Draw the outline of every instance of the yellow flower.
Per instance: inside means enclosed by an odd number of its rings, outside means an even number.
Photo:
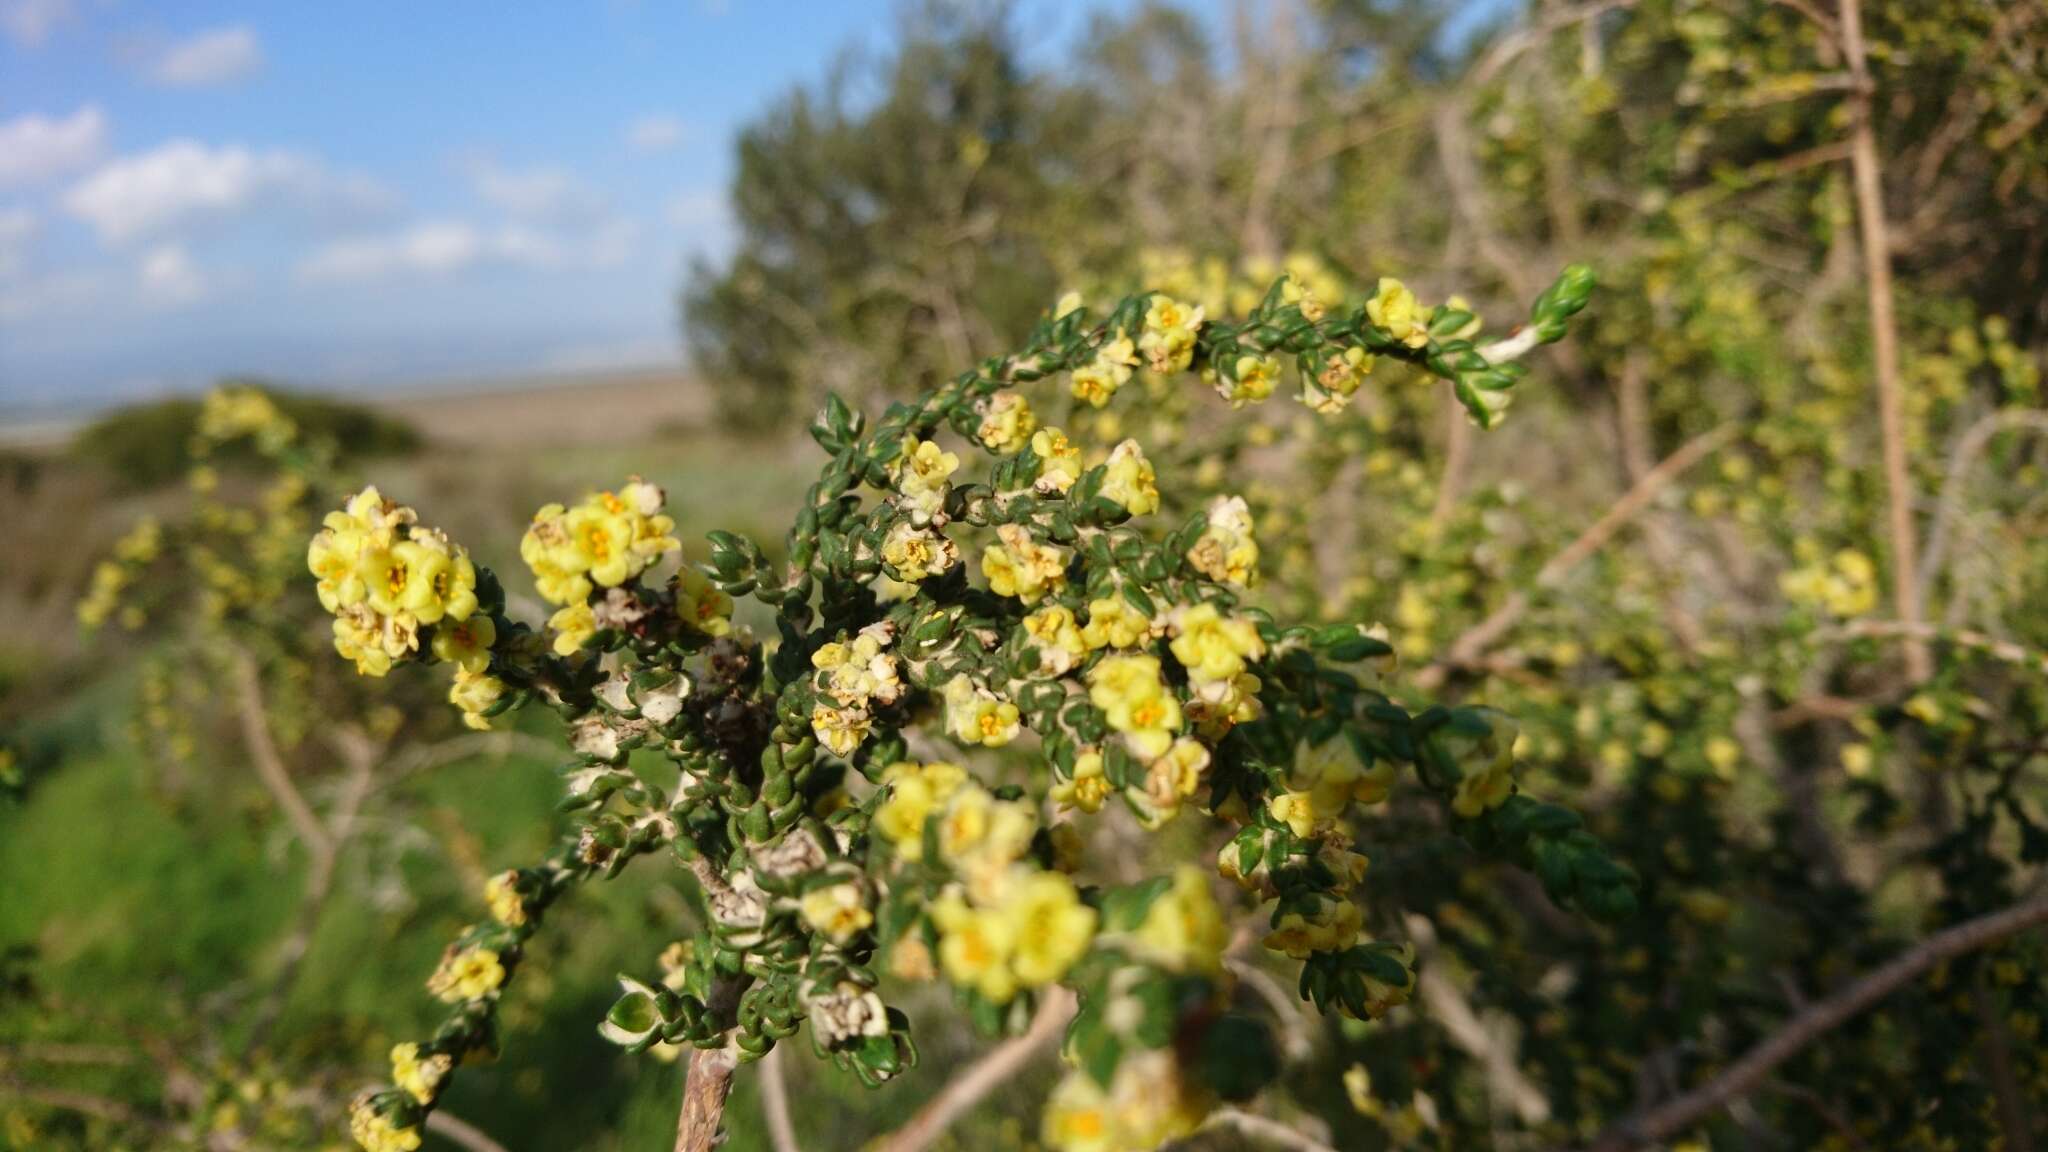
[[[694,568],[686,567],[671,581],[677,613],[681,619],[706,635],[716,637],[728,635],[732,629],[730,619],[734,606],[732,598],[714,585],[708,575]]]
[[[1320,414],[1331,414],[1344,409],[1374,367],[1374,357],[1355,345],[1340,351],[1329,354],[1313,379],[1304,375],[1301,399],[1304,404]]]
[[[1318,745],[1299,744],[1288,780],[1290,788],[1309,796],[1311,809],[1316,819],[1333,820],[1341,817],[1353,803],[1368,805],[1380,803],[1387,799],[1397,774],[1395,765],[1390,761],[1377,761],[1369,768],[1363,764],[1350,740],[1340,734]]]
[[[1204,310],[1181,302],[1163,294],[1154,294],[1150,300],[1138,346],[1151,370],[1164,374],[1184,371],[1191,365],[1198,331],[1204,320]]]
[[[1083,630],[1083,638],[1088,648],[1094,650],[1106,647],[1123,649],[1134,647],[1151,635],[1152,620],[1119,595],[1091,601],[1088,606],[1088,620]]]
[[[484,892],[486,903],[494,919],[501,923],[511,926],[523,925],[528,920],[524,902],[517,889],[519,874],[515,871],[509,870],[495,875],[487,882]]]
[[[1218,582],[1248,586],[1256,580],[1259,550],[1253,535],[1253,523],[1248,506],[1241,496],[1218,497],[1208,508],[1208,522],[1202,534],[1188,550],[1187,559],[1196,570]]]
[[[458,667],[448,695],[449,702],[462,711],[464,724],[471,729],[482,731],[491,728],[486,714],[498,701],[506,689],[504,682],[495,676]]]
[[[1394,340],[1411,348],[1422,348],[1430,342],[1427,327],[1429,310],[1423,307],[1412,292],[1400,280],[1383,277],[1378,283],[1377,293],[1366,305],[1366,312],[1372,323],[1386,332]]]
[[[414,1152],[421,1147],[421,1137],[417,1127],[397,1127],[388,1115],[377,1110],[370,1100],[364,1098],[352,1106],[350,1121],[351,1134],[365,1152]]]
[[[1296,837],[1305,839],[1312,836],[1316,822],[1316,808],[1313,797],[1308,793],[1289,791],[1279,791],[1268,800],[1268,810],[1275,819],[1288,826]]]
[[[428,990],[443,1001],[452,1003],[485,998],[495,993],[502,985],[505,975],[498,953],[490,949],[471,948],[446,955],[428,983]]]
[[[521,542],[521,556],[535,575],[537,590],[551,603],[568,606],[589,596],[593,585],[615,587],[639,575],[663,554],[681,547],[672,535],[674,520],[662,513],[664,497],[659,488],[633,477],[616,492],[596,492],[571,509],[559,504],[546,504],[537,513]]]
[[[480,673],[489,665],[491,648],[497,638],[494,621],[488,615],[472,615],[466,619],[458,621],[445,621],[436,628],[432,641],[431,648],[436,658],[456,665],[465,672]]]
[[[1160,501],[1154,469],[1135,440],[1125,439],[1114,448],[1108,458],[1100,493],[1121,505],[1133,516],[1147,515],[1159,509]]]
[[[843,945],[873,923],[873,916],[866,905],[860,885],[851,881],[811,889],[804,893],[800,901],[800,911],[803,918],[813,929],[838,945]]]
[[[1091,814],[1099,812],[1112,790],[1104,769],[1103,758],[1099,751],[1092,749],[1077,754],[1072,778],[1068,780],[1055,780],[1048,795],[1061,810],[1076,809]]]
[[[1511,755],[1504,760],[1496,760],[1461,780],[1452,803],[1453,811],[1459,816],[1471,818],[1504,802],[1514,791],[1513,763]]]
[[[813,731],[820,744],[840,757],[850,757],[867,736],[872,724],[871,716],[864,710],[853,708],[842,709],[819,704],[814,707],[810,717]]]
[[[971,908],[958,892],[948,891],[932,904],[931,917],[940,934],[939,960],[949,980],[960,986],[977,991],[992,1003],[1003,1004],[1014,998],[1019,985],[1009,962],[1016,946],[1014,921],[995,912]]]
[[[899,522],[885,535],[882,546],[882,559],[893,571],[896,578],[912,583],[949,570],[958,562],[958,550],[952,540],[939,532],[907,522]]]
[[[875,812],[873,828],[895,846],[898,856],[905,860],[914,861],[922,858],[924,825],[931,813],[966,783],[968,775],[957,765],[940,761],[922,765],[912,762],[897,762],[886,767],[882,780],[889,791],[888,797]]]
[[[1102,408],[1129,379],[1138,362],[1134,343],[1120,329],[1099,347],[1093,360],[1072,373],[1071,388],[1073,396],[1097,408]]]
[[[1156,829],[1178,816],[1183,806],[1198,790],[1211,758],[1207,747],[1194,739],[1181,738],[1173,741],[1166,751],[1148,763],[1142,785],[1126,792],[1136,811],[1141,825],[1148,829]]]
[[[1720,776],[1729,777],[1740,762],[1742,754],[1739,745],[1729,737],[1717,735],[1708,739],[1703,746],[1703,753],[1709,764]]]
[[[963,743],[998,748],[1012,741],[1021,731],[1020,713],[1013,703],[1000,700],[987,690],[979,688],[963,673],[948,682],[944,690],[947,732]]]
[[[392,1081],[421,1104],[431,1104],[441,1083],[453,1066],[452,1058],[443,1052],[421,1059],[419,1044],[407,1042],[396,1045],[391,1051]]]
[[[1124,1146],[1115,1139],[1109,1098],[1086,1073],[1074,1069],[1064,1076],[1049,1096],[1041,1121],[1041,1141],[1057,1152],[1123,1152]]]
[[[565,657],[573,655],[588,643],[598,630],[595,614],[590,605],[580,601],[559,609],[549,618],[548,627],[556,633],[552,647],[557,655]]]
[[[1043,493],[1057,492],[1064,493],[1073,485],[1083,470],[1080,451],[1061,430],[1055,427],[1044,427],[1034,432],[1030,441],[1033,451],[1039,462],[1039,472],[1034,488]]]
[[[1096,910],[1081,903],[1071,880],[1058,872],[1034,872],[1013,888],[1000,911],[1008,920],[1015,945],[1011,965],[1019,982],[1026,987],[1039,987],[1056,982],[1085,954],[1093,938],[1098,918]]]
[[[992,452],[1008,455],[1021,451],[1030,441],[1037,428],[1037,419],[1024,396],[1014,391],[1003,390],[990,397],[982,411],[982,419],[977,429],[977,439]]]
[[[1166,752],[1183,721],[1180,703],[1161,678],[1158,658],[1147,655],[1114,655],[1105,658],[1089,671],[1090,701],[1104,712],[1110,727],[1123,734],[1132,751],[1147,761],[1158,758]]]
[[[1274,929],[1262,941],[1264,947],[1303,961],[1315,952],[1337,952],[1347,950],[1357,942],[1361,928],[1361,918],[1357,906],[1348,900],[1319,895],[1310,895],[1297,900],[1276,915]]]
[[[1205,603],[1180,609],[1170,615],[1170,622],[1178,633],[1169,646],[1171,652],[1187,671],[1191,680],[1197,684],[1229,682],[1244,674],[1250,661],[1262,659],[1267,649],[1254,623],[1242,618],[1226,617],[1212,604]]]
[[[999,595],[1015,597],[1029,604],[1065,586],[1066,569],[1072,555],[1069,550],[1060,546],[1038,543],[1021,525],[1005,524],[998,528],[999,543],[987,546],[982,559],[982,571],[992,591]]]
[[[1020,624],[1038,656],[1040,676],[1062,676],[1079,663],[1087,654],[1088,648],[1071,608],[1055,604],[1027,615]]]
[[[1866,743],[1851,743],[1843,746],[1840,752],[1840,759],[1844,772],[1853,779],[1863,777],[1869,773],[1874,763],[1874,755],[1871,746]]]
[[[897,488],[902,497],[901,504],[917,523],[923,523],[942,509],[948,487],[948,481],[959,465],[958,455],[944,450],[935,442],[927,440],[912,440],[907,443],[903,454],[895,464]]]
[[[819,686],[843,708],[864,710],[872,700],[887,705],[900,698],[902,688],[896,656],[883,650],[892,635],[887,626],[869,626],[845,643],[827,643],[813,653],[812,666],[824,674]]]
[[[1154,900],[1134,934],[1138,954],[1149,963],[1174,971],[1219,972],[1229,940],[1229,929],[1200,869],[1184,864],[1176,868],[1171,886]]]
[[[1241,355],[1232,366],[1234,375],[1226,376],[1213,367],[1206,371],[1207,378],[1218,393],[1236,409],[1271,397],[1281,372],[1281,361],[1268,355]]]

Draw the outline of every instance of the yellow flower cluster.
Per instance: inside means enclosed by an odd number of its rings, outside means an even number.
[[[494,919],[503,924],[510,926],[524,925],[528,917],[524,902],[517,890],[518,872],[506,871],[495,875],[487,881],[484,892],[486,904]]]
[[[1204,378],[1234,410],[1269,398],[1275,390],[1282,370],[1281,362],[1275,357],[1265,354],[1246,354],[1239,357],[1232,366],[1232,372],[1226,375],[1213,365],[1205,371]]]
[[[203,398],[195,432],[203,443],[223,443],[245,436],[253,437],[264,451],[275,452],[296,437],[296,424],[281,412],[271,398],[261,390],[253,387],[215,388]]]
[[[1181,608],[1170,614],[1169,623],[1175,635],[1168,648],[1190,675],[1191,709],[1197,729],[1212,738],[1220,738],[1232,725],[1258,718],[1260,680],[1248,671],[1248,662],[1263,659],[1267,648],[1251,620],[1223,616],[1213,603]]]
[[[1029,443],[1039,461],[1039,473],[1034,486],[1041,493],[1063,493],[1070,489],[1083,471],[1081,450],[1059,428],[1049,426],[1034,432]]]
[[[672,519],[663,513],[664,495],[659,487],[633,477],[617,491],[595,492],[573,507],[551,502],[538,510],[520,543],[521,556],[535,576],[537,589],[545,600],[560,607],[548,623],[556,632],[554,650],[565,657],[579,650],[597,631],[595,616],[586,601],[595,587],[617,587],[638,576],[667,552],[680,550]]]
[[[1120,328],[1114,335],[1099,346],[1093,361],[1072,372],[1071,390],[1074,397],[1098,409],[1104,407],[1122,386],[1129,381],[1138,363],[1135,343]]]
[[[414,1152],[421,1147],[422,1139],[418,1127],[398,1127],[388,1115],[380,1111],[367,1099],[360,1099],[351,1108],[350,1125],[351,1135],[365,1152]]]
[[[1154,469],[1136,440],[1125,439],[1112,450],[1106,462],[1101,494],[1121,505],[1133,516],[1147,515],[1159,509],[1160,498]]]
[[[1102,755],[1099,749],[1090,748],[1077,753],[1073,774],[1070,779],[1054,781],[1048,795],[1061,812],[1076,809],[1089,814],[1098,813],[1113,790],[1106,774]]]
[[[1275,915],[1272,931],[1262,941],[1266,948],[1283,953],[1295,959],[1305,959],[1315,952],[1334,952],[1347,950],[1358,941],[1361,929],[1361,916],[1357,907],[1351,900],[1340,895],[1311,894],[1297,897]]]
[[[815,651],[811,659],[817,687],[835,703],[814,705],[811,718],[813,730],[820,744],[841,757],[852,755],[872,727],[871,704],[891,705],[901,698],[903,690],[897,658],[889,649],[894,631],[885,623],[868,626],[847,642],[829,642]]]
[[[1301,402],[1312,410],[1324,416],[1343,411],[1375,366],[1375,358],[1356,345],[1339,352],[1330,353],[1313,377],[1304,375]]]
[[[1126,947],[1147,964],[1177,972],[1220,973],[1231,934],[1202,870],[1184,863],[1175,869],[1171,886],[1153,901]]]
[[[384,676],[395,662],[417,652],[421,627],[466,622],[476,610],[476,571],[466,551],[437,530],[417,526],[414,510],[387,500],[373,486],[352,497],[343,510],[329,513],[308,549],[307,565],[318,580],[317,591],[324,608],[335,614],[334,633],[336,650],[364,675]]]
[[[1205,529],[1188,551],[1187,559],[1196,570],[1218,582],[1247,587],[1256,581],[1259,549],[1253,534],[1254,528],[1248,505],[1241,496],[1217,497],[1209,507]]]
[[[811,928],[837,945],[844,945],[873,923],[873,915],[868,907],[861,885],[851,880],[810,889],[799,900],[800,915]]]
[[[903,452],[893,465],[894,479],[900,496],[899,505],[909,513],[914,523],[922,525],[942,509],[951,477],[960,465],[957,454],[943,450],[935,441],[913,439],[906,443]]]
[[[1461,817],[1472,818],[1503,803],[1514,791],[1515,744],[1519,734],[1518,728],[1507,715],[1488,709],[1488,718],[1492,728],[1488,736],[1478,743],[1477,750],[1486,759],[1475,769],[1469,764],[1462,765],[1465,771],[1452,802],[1453,811]]]
[[[1213,1107],[1215,1102],[1183,1076],[1170,1049],[1131,1051],[1118,1063],[1112,1082],[1106,1091],[1084,1072],[1071,1069],[1053,1091],[1042,1119],[1041,1140],[1056,1152],[1150,1152],[1196,1131]]]
[[[394,1046],[390,1053],[392,1072],[392,1082],[421,1104],[428,1104],[433,1101],[441,1084],[452,1069],[453,1061],[446,1053],[438,1053],[422,1059],[418,1043],[407,1042]]]
[[[1162,678],[1160,662],[1154,655],[1108,655],[1092,668],[1088,674],[1090,702],[1103,711],[1110,727],[1123,735],[1127,747],[1142,760],[1151,761],[1164,756],[1183,724],[1181,703]]]
[[[90,590],[77,607],[78,620],[88,629],[100,627],[120,606],[121,595],[136,581],[141,569],[154,561],[162,551],[162,525],[153,517],[145,516],[114,543],[111,558],[100,561],[94,568]],[[138,628],[144,622],[141,607],[132,605],[121,614],[123,627]]]
[[[498,953],[489,949],[470,948],[452,951],[444,957],[429,981],[428,990],[443,1002],[453,1003],[482,999],[493,995],[502,985],[506,975]]]
[[[707,636],[721,637],[730,634],[734,603],[732,597],[716,587],[705,573],[693,567],[686,567],[670,582],[679,618]]]
[[[1057,545],[1040,543],[1020,525],[1004,524],[997,529],[999,543],[987,545],[982,557],[981,568],[991,590],[999,595],[1015,597],[1028,604],[1064,587],[1071,551]]]
[[[946,683],[944,694],[946,731],[954,738],[970,746],[1000,747],[1011,742],[1021,731],[1020,712],[1014,704],[977,685],[966,674],[958,674]]]
[[[1091,651],[1105,648],[1126,649],[1135,647],[1152,636],[1155,622],[1120,595],[1089,601],[1088,619],[1082,633],[1084,641]]]
[[[899,857],[910,862],[922,858],[924,825],[929,816],[967,782],[967,775],[960,766],[946,762],[918,763],[905,761],[892,764],[885,769],[882,781],[889,790],[889,795],[876,811],[872,823],[873,829],[891,844]]]
[[[1392,278],[1380,278],[1376,293],[1366,304],[1366,314],[1373,324],[1384,330],[1397,342],[1412,348],[1422,348],[1429,343],[1428,321],[1430,312],[1400,280]]]
[[[1023,395],[1013,391],[1005,390],[996,393],[986,401],[982,409],[982,418],[976,433],[977,439],[992,452],[1007,455],[1021,451],[1031,440],[1038,427],[1037,418]]]
[[[1150,370],[1164,375],[1184,371],[1191,365],[1198,332],[1204,320],[1204,309],[1156,293],[1150,300],[1138,346]]]
[[[1823,610],[1836,617],[1851,618],[1868,614],[1877,607],[1879,596],[1876,565],[1865,553],[1851,549],[1844,549],[1835,553],[1829,562],[1815,561],[1780,575],[1780,590],[1793,602]]]
[[[1275,798],[1274,816],[1288,823],[1297,836],[1308,837],[1316,825],[1340,820],[1353,804],[1372,805],[1386,801],[1396,778],[1396,766],[1390,761],[1380,761],[1369,767],[1363,764],[1350,740],[1340,735],[1316,745],[1300,743],[1287,781],[1290,791],[1282,795],[1290,798],[1283,814]]]
[[[959,556],[957,547],[949,537],[929,527],[903,522],[895,525],[885,536],[882,543],[882,559],[894,572],[896,578],[914,583],[948,571],[958,563]]]
[[[1020,625],[1038,657],[1038,675],[1056,677],[1068,673],[1085,658],[1089,649],[1082,630],[1072,610],[1062,605],[1054,604],[1025,616]]]

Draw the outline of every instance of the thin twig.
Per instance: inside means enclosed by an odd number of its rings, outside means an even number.
[[[1296,1152],[1337,1152],[1333,1148],[1283,1123],[1232,1107],[1223,1107],[1213,1112],[1204,1123],[1203,1128],[1228,1128],[1251,1140]]]
[[[1969,477],[1978,459],[1997,435],[2010,429],[2027,428],[2048,436],[2048,412],[2031,409],[2006,409],[1989,414],[1973,423],[1957,441],[1951,452],[1919,572],[1919,592],[1923,616],[1931,589],[1941,575],[1953,523],[1961,514]]]
[[[1911,479],[1908,468],[1904,406],[1892,285],[1892,259],[1873,116],[1872,82],[1867,65],[1860,0],[1840,0],[1840,40],[1854,84],[1848,103],[1851,116],[1851,165],[1866,274],[1885,478],[1887,487],[1894,604],[1901,621],[1918,625],[1922,618]],[[1904,650],[1907,677],[1916,684],[1927,679],[1932,669],[1927,647],[1916,641],[1908,641]]]
[[[934,1143],[955,1122],[991,1092],[1008,1083],[1015,1074],[1062,1033],[1075,1008],[1073,994],[1055,987],[1047,992],[1026,1032],[996,1046],[950,1081],[902,1127],[868,1146],[868,1152],[920,1152]]]
[[[1600,518],[1545,563],[1528,587],[1542,592],[1558,585],[1647,507],[1664,488],[1735,435],[1740,426],[1729,421],[1693,438],[1656,466],[1617,500]],[[1418,686],[1429,691],[1441,685],[1451,668],[1472,664],[1517,623],[1532,603],[1529,593],[1517,588],[1491,614],[1453,641],[1440,661],[1420,670],[1415,677]]]
[[[430,1113],[426,1121],[426,1129],[470,1152],[508,1152],[507,1148],[473,1125],[450,1113],[444,1108]]]
[[[1542,43],[1548,36],[1571,26],[1595,19],[1610,11],[1632,7],[1637,0],[1593,0],[1575,7],[1554,11],[1542,19],[1499,40],[1473,68],[1467,82],[1473,86],[1481,86],[1487,83],[1518,56]]]
[[[331,851],[325,829],[291,779],[282,756],[269,730],[259,667],[253,655],[239,648],[233,655],[238,694],[238,716],[244,742],[262,781],[286,814],[295,832],[310,852],[316,856]]]
[[[801,1146],[796,1136],[790,1109],[783,1059],[784,1047],[777,1045],[758,1063],[760,1094],[764,1117],[774,1152],[801,1152]]]
[[[1800,1012],[1776,1032],[1750,1050],[1709,1083],[1634,1118],[1621,1122],[1593,1142],[1589,1152],[1624,1152],[1661,1142],[1686,1130],[1756,1088],[1772,1070],[1833,1029],[1869,1009],[1937,964],[1988,946],[2013,935],[2048,922],[2048,894],[2039,896],[1941,931],[1859,979],[1841,991]]]

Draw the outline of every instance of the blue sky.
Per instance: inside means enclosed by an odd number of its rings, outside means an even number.
[[[0,412],[76,407],[200,386],[224,372],[252,372],[310,384],[371,387],[421,379],[674,361],[681,354],[672,301],[689,258],[718,255],[731,242],[724,197],[735,131],[791,85],[816,79],[844,48],[886,49],[894,1],[615,0],[516,6],[479,3],[136,3],[131,0],[0,0]],[[1081,25],[1082,8],[1043,0],[1024,9],[1055,45]]]

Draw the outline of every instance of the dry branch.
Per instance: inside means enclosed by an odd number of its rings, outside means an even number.
[[[1062,1033],[1076,1006],[1072,993],[1055,987],[1046,993],[1027,1031],[996,1046],[950,1081],[907,1124],[868,1146],[867,1152],[920,1152],[933,1144],[947,1128],[997,1088],[1008,1082],[1017,1072]]]
[[[1547,590],[1554,587],[1607,544],[1610,539],[1644,510],[1656,496],[1679,476],[1733,437],[1740,427],[1732,422],[1720,425],[1688,441],[1639,480],[1596,521],[1544,564],[1531,583],[1532,590]],[[1523,616],[1532,603],[1529,593],[1516,589],[1492,613],[1454,640],[1441,660],[1417,672],[1416,684],[1425,691],[1441,686],[1451,668],[1473,664]]]
[[[1938,963],[1982,948],[2048,922],[2048,895],[2038,895],[2026,901],[1952,927],[1930,937],[1835,994],[1803,1010],[1707,1084],[1614,1127],[1590,1144],[1589,1152],[1629,1152],[1673,1137],[1750,1092],[1775,1068],[1824,1035],[1872,1007]]]

